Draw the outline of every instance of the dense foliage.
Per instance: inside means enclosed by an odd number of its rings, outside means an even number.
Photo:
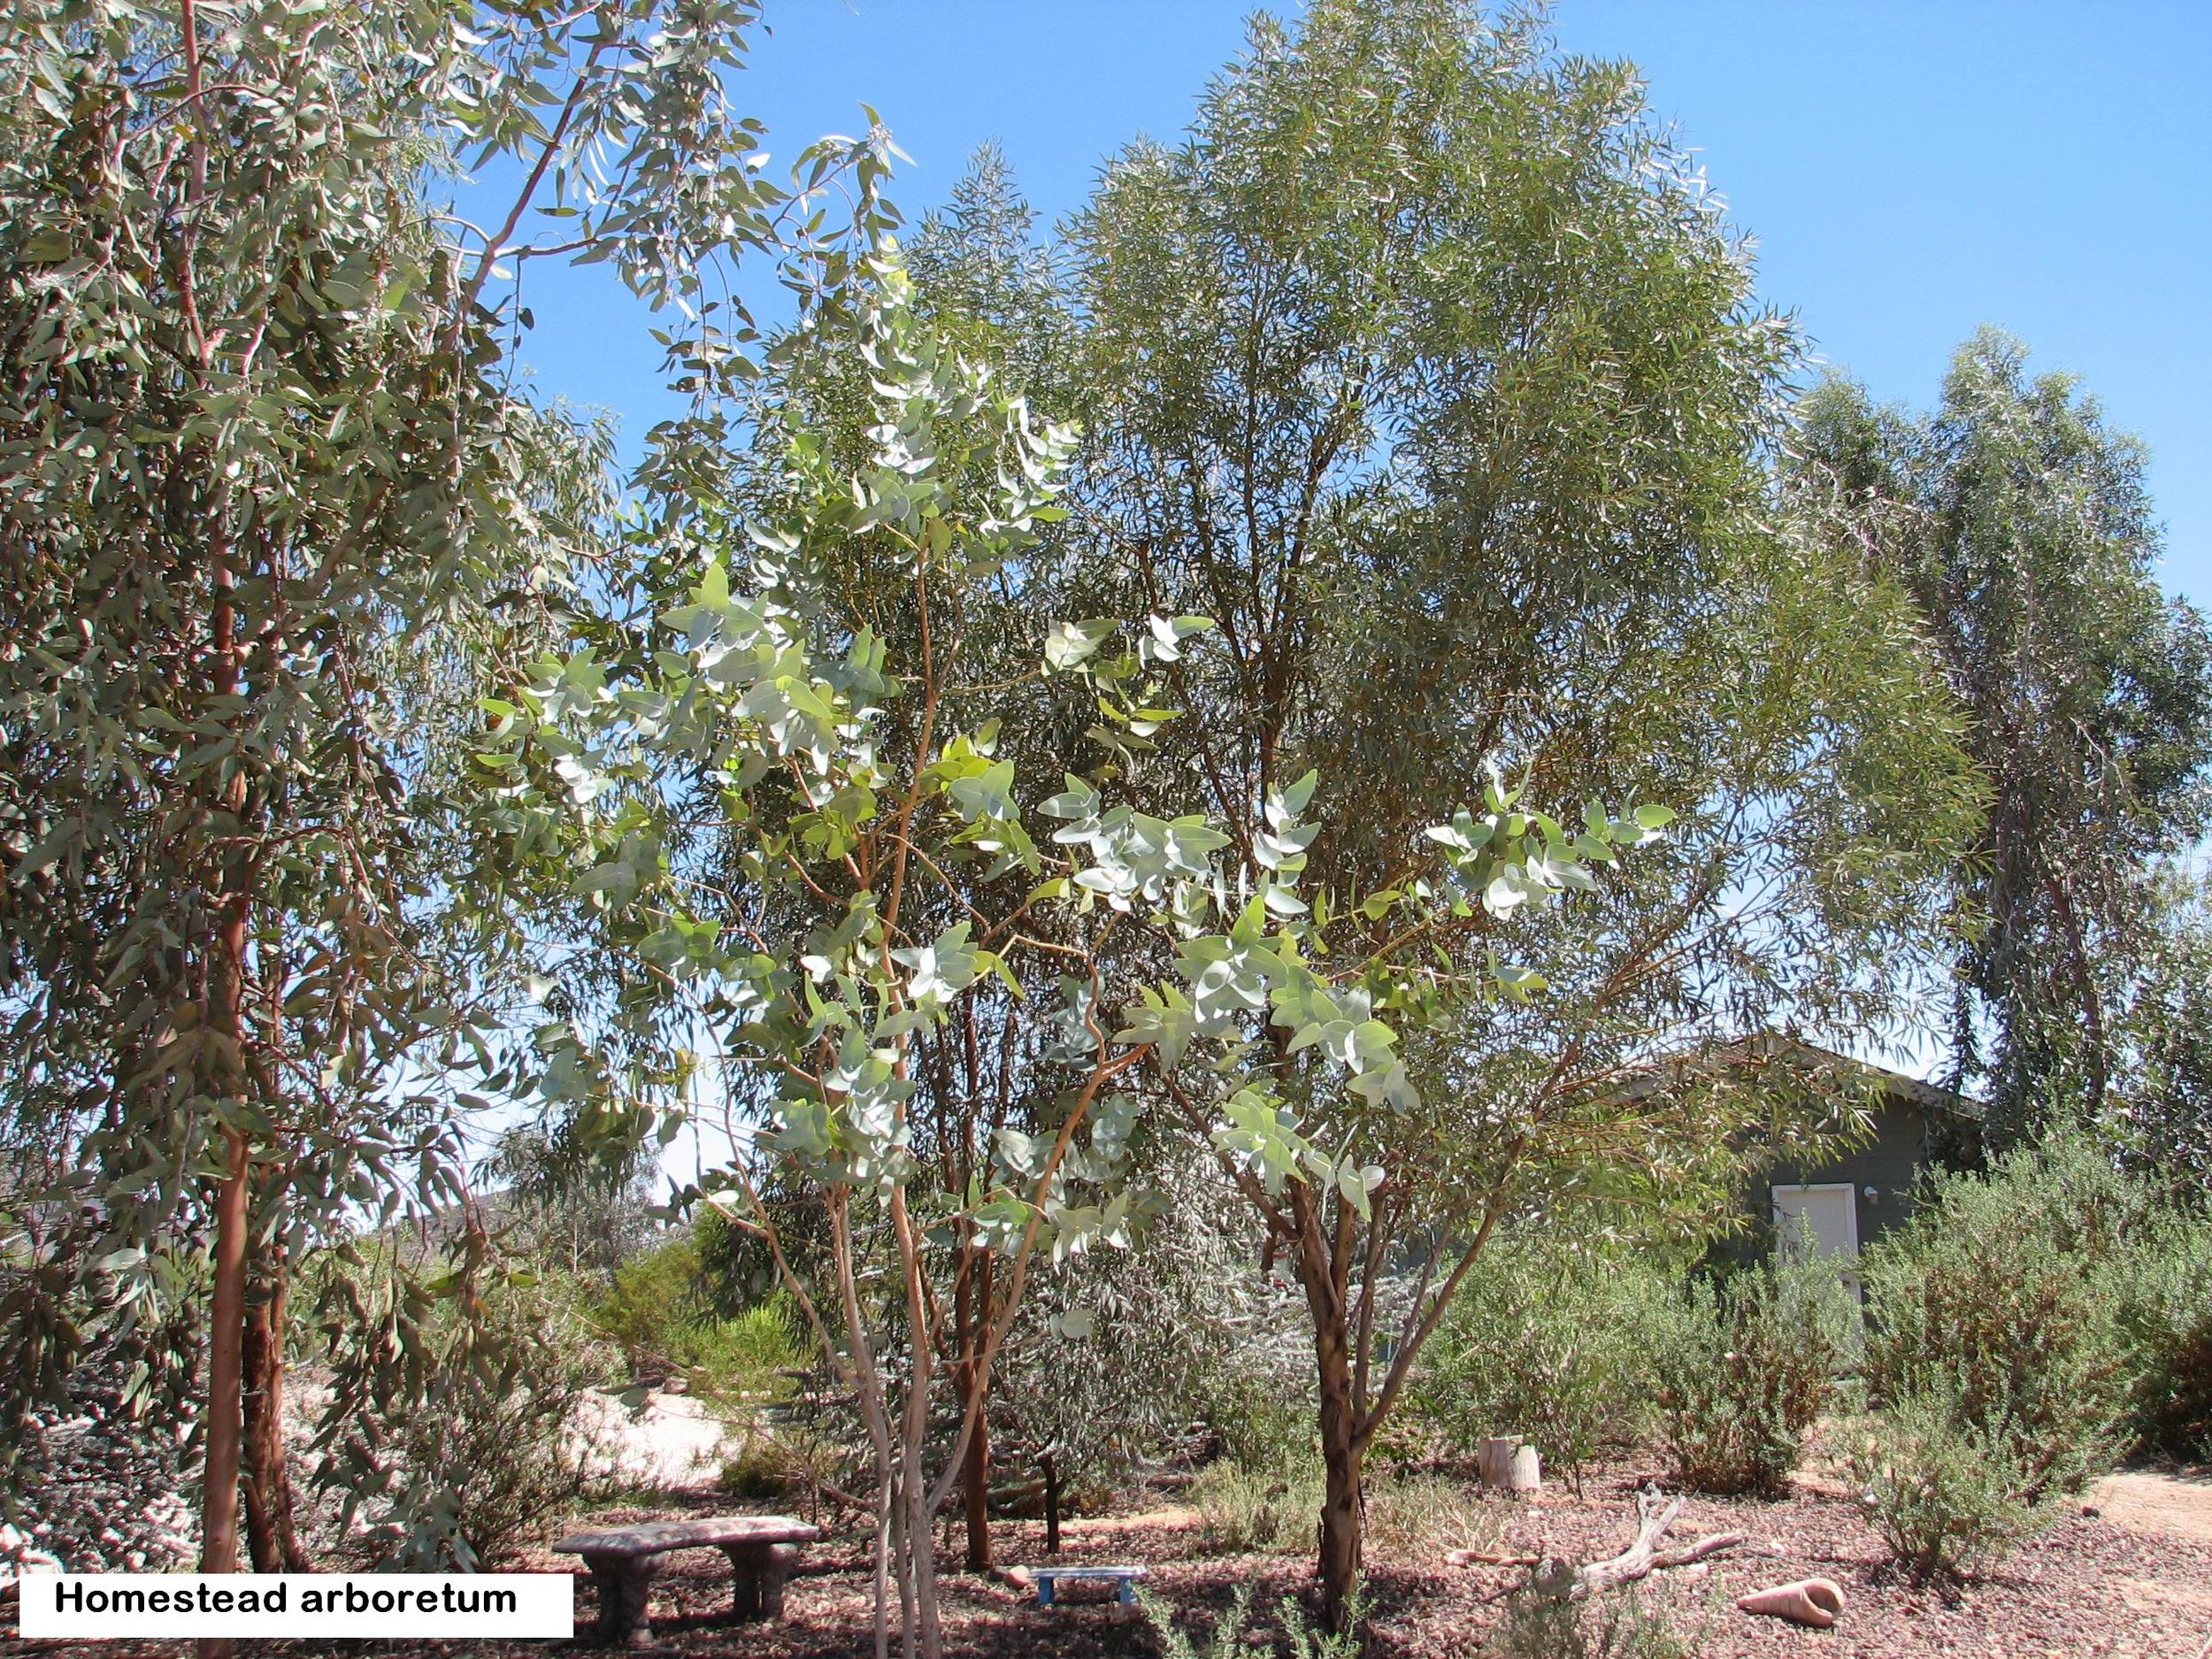
[[[2144,913],[2158,855],[2185,849],[2212,826],[2212,632],[2200,609],[2159,588],[2160,534],[2145,485],[2145,452],[2064,374],[2029,375],[2023,345],[1988,330],[1957,352],[1938,411],[1922,418],[1876,408],[1858,387],[1833,379],[1803,403],[1792,479],[1842,544],[1911,592],[1950,688],[1968,718],[1966,742],[1991,793],[1973,857],[1959,865],[1958,903],[1980,922],[1961,943],[1953,1041],[1956,1076],[1992,1093],[1999,1139],[2032,1136],[2057,1104],[2105,1110],[2119,1079],[2117,1019],[2143,946]]]
[[[1785,1490],[1801,1456],[1805,1433],[1827,1407],[1855,1345],[1855,1310],[1834,1263],[1786,1248],[1770,1259],[1719,1279],[1692,1279],[1662,1315],[1653,1367],[1660,1432],[1680,1480],[1695,1488],[1723,1493]]]

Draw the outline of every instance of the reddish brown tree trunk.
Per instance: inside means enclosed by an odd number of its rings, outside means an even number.
[[[1340,1325],[1331,1322],[1317,1330],[1317,1357],[1320,1387],[1320,1425],[1325,1481],[1317,1551],[1325,1618],[1331,1631],[1344,1633],[1363,1560],[1363,1443],[1360,1438],[1346,1337]]]
[[[242,1378],[249,1152],[243,1134],[235,1129],[224,1130],[228,1167],[219,1189],[216,1215],[217,1232],[210,1336],[209,1390],[202,1521],[202,1572],[229,1573],[237,1571],[237,1522],[242,1426]]]
[[[243,1496],[250,1555],[257,1572],[304,1571],[312,1568],[297,1541],[283,1438],[283,1340],[288,1284],[280,1250],[274,1263],[276,1276],[265,1294],[249,1302],[243,1336]]]

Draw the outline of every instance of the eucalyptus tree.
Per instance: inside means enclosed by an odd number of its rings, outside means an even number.
[[[1779,517],[1765,470],[1794,344],[1785,321],[1756,307],[1748,264],[1689,160],[1652,119],[1631,67],[1556,55],[1539,23],[1447,0],[1318,0],[1294,30],[1262,17],[1180,146],[1138,144],[1116,157],[1072,231],[1086,444],[1052,588],[1064,615],[1205,614],[1217,629],[1167,662],[1173,726],[1103,711],[1090,734],[1110,764],[1135,764],[1161,802],[1197,797],[1233,838],[1223,862],[1252,891],[1297,863],[1308,885],[1269,914],[1361,982],[1313,1019],[1397,1022],[1387,1085],[1341,1093],[1286,988],[1249,983],[1253,1078],[1217,1085],[1161,1078],[1166,1113],[1218,1154],[1301,1285],[1311,1322],[1326,1484],[1319,1551],[1327,1610],[1339,1618],[1360,1565],[1363,1463],[1452,1294],[1509,1217],[1601,1225],[1624,1204],[1689,1225],[1724,1220],[1740,1188],[1747,1131],[1765,1127],[1768,1145],[1855,1118],[1828,1091],[1697,1063],[1698,1052],[1769,1022],[1860,1045],[1883,1031],[1942,964],[1928,913],[1975,799],[1940,688],[1918,658],[1910,608],[1895,588]],[[1663,801],[1683,817],[1629,872],[1569,905],[1535,912],[1548,851],[1506,859],[1476,901],[1424,927],[1421,972],[1356,972],[1406,947],[1402,910],[1440,895],[1412,849],[1485,856],[1524,832],[1543,849],[1606,844],[1612,819],[1573,803]],[[1324,780],[1305,828],[1279,814],[1310,767]],[[1540,972],[1492,955],[1509,917]],[[1643,1086],[1661,1056],[1685,1049],[1680,1087]],[[1306,1180],[1304,1148],[1359,1180]]]
[[[2161,548],[2138,441],[2110,427],[2098,405],[2065,374],[2029,375],[2024,346],[1986,330],[1956,353],[1939,410],[1923,418],[1873,406],[1862,388],[1833,378],[1806,400],[1793,458],[1796,488],[1822,500],[1839,544],[1912,594],[1942,674],[1966,716],[1968,748],[1988,784],[1987,810],[1954,895],[1960,912],[1978,924],[1961,939],[1952,1044],[1955,1075],[1991,1089],[2001,1137],[2032,1134],[2054,1099],[2104,1110],[2117,1076],[2118,1020],[2139,952],[2157,857],[2188,849],[2212,826],[2212,632],[2200,609],[2162,590],[2155,572]]]
[[[259,1565],[288,1556],[274,1432],[285,1255],[353,1221],[461,1197],[459,1122],[472,1103],[558,1070],[558,1042],[504,1039],[534,946],[523,916],[476,905],[477,886],[452,879],[481,795],[458,768],[486,664],[565,630],[604,527],[605,442],[588,426],[526,402],[510,375],[522,262],[557,253],[610,262],[634,291],[687,308],[670,355],[689,385],[724,388],[749,373],[752,327],[727,289],[737,250],[789,247],[799,282],[840,280],[840,255],[810,227],[817,190],[849,174],[869,218],[884,157],[876,138],[810,150],[787,188],[751,164],[760,128],[728,108],[723,78],[740,63],[749,0],[636,0],[565,14],[529,5],[392,4],[335,10],[214,0],[167,5],[32,0],[0,24],[0,64],[19,96],[0,116],[0,741],[4,741],[6,1104],[52,1175],[20,1197],[36,1294],[11,1299],[12,1387],[57,1376],[75,1327],[60,1293],[94,1292],[111,1323],[153,1329],[167,1302],[204,1294],[204,1567],[234,1568],[242,1434],[257,1429],[249,1496]],[[469,224],[454,170],[462,161],[512,179],[485,226]]]
[[[1376,901],[1397,919],[1390,938],[1343,954],[1298,895],[1315,778],[1288,781],[1234,820],[1140,805],[1125,781],[1144,757],[1118,741],[1044,779],[1000,751],[1010,718],[1038,696],[1121,732],[1171,726],[1165,675],[1212,627],[1196,615],[1035,621],[1028,668],[1010,676],[1002,637],[968,626],[1056,515],[1072,432],[1033,422],[1025,403],[915,319],[908,280],[887,245],[867,265],[875,293],[850,314],[829,308],[805,330],[818,349],[856,336],[877,412],[865,465],[848,474],[810,431],[788,434],[782,491],[750,514],[699,495],[681,523],[662,522],[649,624],[543,659],[493,711],[484,764],[519,826],[564,813],[584,841],[517,850],[608,904],[613,942],[649,967],[629,1017],[643,1037],[692,1048],[694,1103],[727,1106],[735,1155],[704,1194],[762,1240],[864,1423],[877,1477],[877,1650],[887,1651],[894,1597],[907,1652],[940,1651],[932,1539],[1033,1268],[1091,1248],[1142,1247],[1133,1153],[1152,1102],[1204,1097],[1233,1124],[1222,1142],[1236,1182],[1268,1210],[1309,1183],[1365,1216],[1377,1183],[1317,1122],[1304,1130],[1256,1044],[1271,1025],[1306,1063],[1301,1094],[1345,1114],[1415,1100],[1386,1010],[1527,986],[1533,972],[1504,962],[1432,962],[1427,942],[1469,912],[1537,911],[1658,836],[1663,809],[1589,806],[1572,833],[1496,789],[1407,848],[1410,879]],[[987,1111],[989,1074],[923,1086],[972,1033],[1025,1056],[1020,1075],[1050,1093],[1026,1129],[1000,1119],[961,1187],[948,1185],[938,1144],[951,1110]],[[979,1233],[1004,1278],[973,1349],[952,1348],[945,1292]],[[826,1220],[827,1248],[804,1260],[786,1244],[794,1193]],[[933,1467],[928,1430],[949,1376],[960,1429]],[[889,1295],[875,1293],[862,1251],[867,1233],[888,1238]],[[1273,857],[1232,870],[1218,855],[1258,840]]]
[[[2201,872],[2178,866],[2162,872],[2152,887],[2146,932],[2124,1015],[2118,1020],[2123,1065],[2118,1118],[2123,1144],[2131,1162],[2153,1179],[2202,1196],[2212,1194],[2212,894]]]

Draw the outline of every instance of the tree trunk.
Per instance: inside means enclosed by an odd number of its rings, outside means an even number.
[[[228,1127],[223,1132],[229,1165],[217,1193],[215,1267],[210,1333],[209,1392],[203,1489],[201,1571],[213,1575],[237,1571],[237,1521],[242,1424],[241,1379],[247,1240],[249,1150],[243,1133]],[[202,1659],[228,1659],[236,1649],[231,1638],[202,1638],[196,1647]]]
[[[965,1455],[963,1478],[966,1537],[966,1569],[972,1572],[988,1572],[994,1565],[988,1514],[989,1448],[987,1425],[979,1406]]]
[[[245,1321],[242,1359],[243,1484],[249,1553],[257,1572],[307,1571],[312,1568],[297,1541],[283,1438],[283,1342],[288,1279],[280,1250],[274,1281],[262,1296],[249,1302]]]
[[[229,1573],[237,1571],[237,1520],[242,1408],[241,1394],[244,1309],[249,1245],[251,1150],[244,1131],[227,1125],[221,1130],[227,1162],[217,1194],[215,1254],[209,1340],[209,1395],[203,1486],[203,1573]],[[222,1099],[243,1093],[244,998],[253,867],[242,844],[221,855],[213,877],[213,926],[205,942],[204,990],[194,1073],[197,1091]],[[211,607],[209,641],[211,691],[225,704],[238,697],[242,679],[227,500],[219,485],[210,549]],[[241,844],[246,830],[248,788],[242,754],[226,774],[219,772],[209,803],[213,827]],[[188,84],[196,101],[201,92],[196,11],[191,0],[182,0]],[[190,196],[204,196],[205,139],[196,133],[192,142]],[[197,1645],[203,1659],[228,1659],[236,1648],[228,1638],[204,1638]],[[187,246],[183,287],[188,299],[195,279]],[[203,375],[211,364],[203,345]]]
[[[1325,1481],[1325,1495],[1319,1529],[1317,1565],[1322,1586],[1324,1617],[1331,1632],[1346,1634],[1352,1601],[1362,1571],[1363,1548],[1363,1443],[1360,1437],[1345,1334],[1340,1325],[1329,1321],[1316,1332],[1320,1387],[1320,1425]]]
[[[979,1362],[982,1330],[989,1324],[992,1302],[991,1260],[987,1252],[981,1256],[975,1303],[980,1308],[964,1310],[962,1341],[964,1352],[964,1403],[973,1412],[973,1425],[966,1450],[963,1475],[966,1538],[965,1568],[972,1572],[988,1572],[994,1564],[988,1514],[989,1447],[987,1389]]]

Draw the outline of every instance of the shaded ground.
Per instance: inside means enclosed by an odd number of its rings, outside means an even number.
[[[1900,1579],[1847,1494],[1809,1483],[1783,1501],[1691,1499],[1677,1528],[1683,1537],[1740,1529],[1750,1543],[1698,1569],[1655,1575],[1640,1594],[1667,1611],[1701,1659],[2196,1659],[2212,1640],[2212,1479],[2134,1473],[2111,1478],[1987,1580],[1955,1594],[1919,1589]],[[872,1649],[865,1543],[849,1533],[809,1549],[808,1571],[790,1586],[787,1621],[772,1627],[722,1624],[731,1593],[726,1566],[711,1550],[678,1555],[656,1586],[656,1629],[662,1652],[704,1659],[848,1659]],[[1148,1586],[1194,1629],[1207,1629],[1240,1582],[1256,1584],[1257,1630],[1272,1632],[1274,1603],[1307,1587],[1306,1563],[1295,1555],[1210,1555],[1187,1509],[1087,1521],[1069,1529],[1061,1559],[1071,1563],[1137,1561],[1148,1564]],[[1021,1588],[955,1573],[948,1558],[945,1599],[949,1652],[989,1659],[1148,1659],[1158,1648],[1141,1617],[1110,1603],[1110,1588],[1064,1589],[1064,1606],[1041,1610]],[[1510,1567],[1451,1568],[1402,1548],[1378,1550],[1370,1568],[1377,1598],[1372,1652],[1381,1659],[1475,1659],[1525,1573]],[[1587,1480],[1582,1498],[1558,1486],[1532,1500],[1488,1503],[1506,1550],[1589,1559],[1614,1553],[1632,1533],[1632,1474],[1624,1471]],[[1842,1583],[1850,1603],[1836,1631],[1811,1632],[1736,1612],[1733,1599],[1747,1590],[1815,1573]],[[300,1644],[261,1643],[253,1651],[279,1655],[388,1653],[398,1659],[498,1659],[547,1650],[539,1643]],[[996,1530],[1000,1559],[1010,1565],[1043,1560],[1041,1526],[1007,1522]],[[608,1523],[731,1506],[703,1495],[595,1517]],[[116,1643],[97,1650],[110,1659],[167,1659],[188,1651],[180,1644]],[[0,1639],[0,1655],[55,1655],[62,1645]],[[588,1579],[578,1579],[579,1629],[595,1613]],[[522,1566],[572,1571],[573,1562],[539,1552]]]

